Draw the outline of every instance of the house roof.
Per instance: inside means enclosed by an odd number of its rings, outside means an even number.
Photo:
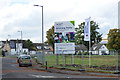
[[[106,39],[101,39],[103,40],[99,43],[101,44],[105,44],[105,46],[108,42],[108,40]]]
[[[99,50],[104,44],[97,43],[99,44],[94,44],[91,49],[92,50]]]
[[[75,50],[88,50],[84,44],[78,44],[80,45],[75,45]]]
[[[4,44],[7,42],[5,41],[0,41],[1,42]]]
[[[51,50],[49,45],[44,44],[44,48],[42,45],[42,43],[33,43],[34,47],[38,50],[42,50],[49,51]]]
[[[21,43],[21,40],[12,40],[8,41],[9,44],[11,49],[17,48],[16,47],[16,43]],[[23,46],[23,48],[28,48],[27,45],[26,41],[24,40],[22,40]]]

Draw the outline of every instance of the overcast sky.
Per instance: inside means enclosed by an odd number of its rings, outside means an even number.
[[[102,33],[103,33],[103,38],[106,38],[109,31],[109,29],[117,28],[118,24],[118,1],[120,0],[0,0],[0,41],[2,40],[11,39],[20,39],[20,32],[18,32],[19,30],[23,32],[23,39],[30,39],[34,42],[41,42],[42,38],[41,40],[41,16],[42,8],[40,7],[33,6],[34,4],[38,4],[43,6],[44,10],[44,42],[46,39],[46,31],[54,25],[54,22],[63,21],[75,21],[75,27],[79,27],[77,26],[84,21],[85,21],[86,18],[91,17],[91,21],[92,20],[96,21],[99,25],[100,29],[99,32]],[[10,35],[12,36],[7,36]]]

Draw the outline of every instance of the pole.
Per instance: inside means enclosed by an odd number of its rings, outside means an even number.
[[[59,61],[58,63],[59,59],[58,54],[57,55],[57,66],[59,65]]]
[[[21,32],[21,54],[23,54],[23,47],[22,36],[22,30]]]
[[[73,66],[73,53],[71,56],[71,63]]]
[[[9,39],[8,37],[8,41],[10,41],[9,38],[11,39],[11,35],[8,35]],[[10,55],[12,55],[11,52],[11,47],[10,50]]]
[[[116,51],[116,72],[119,72],[118,67],[118,51]]]
[[[91,48],[90,50],[91,46],[90,48],[91,44],[89,40],[89,67],[91,67]]]
[[[42,8],[42,43],[44,43],[44,33],[43,30],[44,32],[43,25],[43,6],[41,6]]]
[[[62,51],[63,55],[63,69],[65,64],[64,61],[64,53],[63,52],[65,51]]]
[[[42,50],[43,48],[42,54],[44,54],[44,35],[43,34],[44,34],[43,30],[44,32],[43,25],[43,6],[39,6],[42,7],[42,47],[43,47]],[[44,59],[43,63],[44,65],[45,58]],[[45,57],[45,55],[43,56]]]
[[[35,6],[42,7],[42,54],[44,54],[44,43],[43,45],[44,41],[44,33],[43,30],[44,32],[44,27],[43,22],[44,24],[43,17],[43,6],[39,5],[33,5]],[[45,59],[44,61],[43,65],[45,63]]]
[[[89,67],[91,67],[91,33],[90,28],[91,30],[90,24],[90,20],[89,23],[89,38],[90,36],[89,41]],[[91,18],[90,16],[89,18]]]
[[[83,51],[82,53],[82,69],[83,67]]]

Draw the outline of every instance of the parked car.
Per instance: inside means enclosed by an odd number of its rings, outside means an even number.
[[[25,56],[25,54],[21,54],[23,55],[19,55],[17,58],[17,61],[19,64],[19,60],[21,56]]]
[[[22,55],[18,57],[19,68],[20,67],[24,65],[32,66],[32,60],[30,55]]]

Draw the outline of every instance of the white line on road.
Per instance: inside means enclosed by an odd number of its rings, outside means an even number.
[[[30,76],[36,77],[39,78],[58,78],[54,76],[49,76],[37,75],[30,74]]]

